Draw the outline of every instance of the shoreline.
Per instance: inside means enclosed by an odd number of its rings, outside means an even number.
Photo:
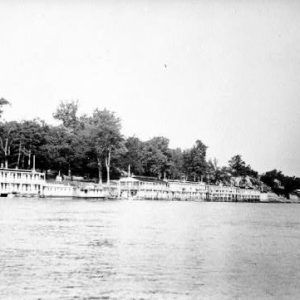
[[[192,199],[182,199],[184,200],[176,199],[152,199],[146,198],[136,199],[132,198],[130,199],[126,198],[122,198],[100,197],[101,198],[93,197],[87,197],[65,196],[48,196],[26,195],[19,195],[15,194],[15,195],[0,196],[0,199],[16,199],[20,198],[27,199],[34,199],[57,200],[61,199],[68,200],[91,200],[99,202],[104,201],[114,201],[133,202],[143,201],[166,202],[187,202],[210,203],[242,203],[265,204],[300,204],[300,201],[286,200],[278,201],[274,200],[266,201],[232,201],[216,200],[210,201],[212,200]]]

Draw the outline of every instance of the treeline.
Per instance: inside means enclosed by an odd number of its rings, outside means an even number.
[[[250,184],[259,184],[261,179],[275,190],[274,182],[286,182],[289,190],[300,187],[299,178],[286,177],[281,173],[268,172],[261,176],[242,160],[241,155],[236,155],[228,162],[228,166],[219,166],[216,159],[208,161],[206,155],[207,147],[201,140],[197,140],[192,148],[183,150],[179,148],[171,149],[167,138],[159,136],[143,142],[137,137],[123,137],[121,130],[121,121],[115,113],[105,109],[101,110],[95,109],[91,115],[78,115],[78,101],[66,101],[60,103],[53,115],[61,124],[57,126],[50,125],[39,119],[29,120],[20,122],[14,121],[6,122],[1,120],[0,127],[0,156],[3,167],[13,168],[32,168],[34,155],[37,169],[47,172],[60,172],[66,175],[82,176],[88,179],[96,179],[100,182],[105,181],[109,182],[111,178],[115,179],[128,174],[129,170],[132,174],[155,177],[161,179],[183,179],[195,181],[203,181],[216,184],[233,184],[243,186]],[[4,106],[9,103],[4,99],[0,99],[0,115]]]

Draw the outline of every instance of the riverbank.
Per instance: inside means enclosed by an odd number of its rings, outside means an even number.
[[[55,197],[94,198],[99,199],[110,198],[115,199],[119,198],[124,199],[128,199],[171,200],[194,201],[229,202],[298,202],[299,198],[294,195],[293,199],[288,199],[269,192],[264,193],[257,189],[253,188],[245,188],[233,186],[217,185],[207,184],[201,181],[197,182],[178,180],[160,180],[156,178],[141,176],[130,176],[111,181],[109,184],[96,184],[92,182],[68,181],[63,181],[59,175],[55,181],[50,182],[45,179],[45,174],[31,170],[5,169],[0,169],[0,195],[10,197],[14,196],[33,197]]]

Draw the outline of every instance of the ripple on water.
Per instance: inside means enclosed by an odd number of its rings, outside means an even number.
[[[108,201],[86,201],[35,199],[19,199],[15,201],[0,200],[0,299],[182,299],[222,299],[243,298],[254,299],[283,298],[296,299],[300,293],[300,268],[299,261],[300,237],[300,205],[274,205],[218,203],[138,201],[134,202]]]

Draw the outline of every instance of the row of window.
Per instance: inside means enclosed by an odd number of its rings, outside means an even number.
[[[18,192],[19,191],[35,191],[39,190],[40,186],[41,185],[35,184],[28,184],[10,183],[2,183],[0,184],[1,190],[10,190]]]
[[[14,173],[6,172],[2,172],[4,171],[0,172],[0,180],[1,178],[18,179],[22,179],[39,180],[44,180],[44,174],[32,174],[22,173],[18,173],[12,172]]]
[[[44,190],[53,191],[72,191],[73,189],[74,188],[66,187],[56,187],[46,186],[45,185]]]

